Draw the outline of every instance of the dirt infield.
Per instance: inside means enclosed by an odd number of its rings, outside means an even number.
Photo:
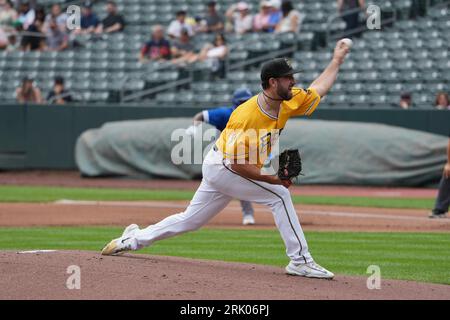
[[[324,299],[450,299],[450,286],[429,284],[406,281],[383,280],[381,290],[368,290],[366,284],[366,278],[337,275],[333,281],[310,279],[285,275],[282,268],[258,265],[129,254],[119,257],[103,257],[94,252],[64,251],[20,254],[9,251],[0,251],[0,299],[178,299],[182,300],[225,299],[237,300],[248,299],[287,299],[291,300]],[[80,226],[107,225],[124,227],[132,222],[143,226],[152,224],[171,214],[183,211],[189,201],[179,201],[92,202],[63,200],[55,203],[0,203],[0,227],[65,226]],[[363,208],[309,205],[295,205],[304,230],[333,231],[365,231],[450,232],[450,219],[427,219],[428,210]],[[0,185],[37,185],[75,187],[99,187],[195,190],[200,181],[176,181],[172,180],[156,181],[112,179],[83,179],[75,172],[33,172],[0,172]],[[292,194],[345,196],[433,198],[436,194],[436,189],[412,189],[300,186],[296,186],[291,189]],[[241,210],[238,202],[233,200],[227,208],[208,223],[207,227],[218,228],[275,228],[273,217],[267,208],[255,205],[256,226],[241,226]],[[67,290],[66,283],[69,276],[66,271],[70,265],[81,266],[81,290]]]
[[[19,226],[25,227],[36,226],[66,226],[113,225],[123,227],[133,222],[143,226],[156,223],[171,214],[183,211],[189,203],[188,201],[177,201],[165,202],[161,201],[139,202],[100,202],[78,201],[63,201],[59,203],[47,204],[24,204],[6,203],[0,204],[0,226],[8,227]],[[386,209],[351,207],[344,207],[309,205],[295,205],[304,230],[326,231],[386,231],[431,232],[450,232],[450,219],[428,219],[426,210],[396,209]],[[207,224],[208,227],[231,228],[244,228],[241,224],[241,211],[238,201],[233,201],[220,213]],[[255,215],[257,224],[249,228],[276,228],[270,211],[263,206],[255,205]]]
[[[380,290],[369,290],[363,277],[338,276],[333,280],[309,279],[285,275],[282,268],[248,264],[242,264],[213,261],[143,255],[126,255],[118,257],[103,257],[94,252],[60,251],[49,253],[18,253],[4,250],[0,255],[0,265],[2,269],[0,299],[133,299],[208,300],[215,299],[220,300],[267,299],[271,300],[350,299],[450,299],[450,286],[420,283],[409,281],[383,280]],[[66,285],[71,274],[67,274],[67,268],[74,265],[80,266],[80,289],[69,290]]]

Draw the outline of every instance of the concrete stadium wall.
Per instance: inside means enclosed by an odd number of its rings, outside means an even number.
[[[85,130],[99,127],[106,122],[125,120],[171,117],[190,117],[202,109],[198,108],[151,108],[127,106],[64,106],[0,105],[0,169],[72,169],[76,168],[74,160],[74,148],[77,137]],[[311,118],[316,119],[382,123],[439,134],[447,135],[450,125],[450,112],[434,110],[411,110],[331,109],[319,109]]]

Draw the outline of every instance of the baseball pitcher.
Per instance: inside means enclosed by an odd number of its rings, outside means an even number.
[[[242,88],[234,91],[232,101],[232,107],[221,107],[213,109],[204,110],[196,114],[193,119],[194,124],[186,129],[187,134],[194,136],[198,130],[198,126],[203,122],[213,125],[217,130],[222,131],[224,130],[229,119],[233,111],[240,105],[252,97],[252,94],[250,90],[246,88]],[[251,202],[242,200],[240,202],[243,214],[242,225],[251,225],[255,224],[254,211]]]
[[[308,277],[332,279],[335,275],[315,262],[310,252],[288,189],[292,183],[289,175],[265,174],[261,169],[286,122],[291,116],[309,116],[314,112],[323,96],[329,91],[336,79],[340,66],[351,48],[343,40],[337,42],[331,62],[306,90],[295,87],[294,74],[300,72],[293,69],[287,59],[273,59],[262,65],[261,76],[262,91],[238,107],[233,113],[215,145],[206,156],[202,167],[203,179],[191,202],[184,212],[172,215],[155,224],[143,229],[134,224],[127,227],[121,237],[113,240],[102,249],[102,255],[112,255],[131,250],[137,250],[150,245],[156,241],[161,240],[200,228],[227,206],[231,199],[236,198],[265,205],[271,209],[277,227],[286,247],[286,253],[290,260],[285,269],[288,274]]]

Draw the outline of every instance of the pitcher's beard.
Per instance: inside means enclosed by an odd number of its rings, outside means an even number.
[[[277,95],[284,100],[290,100],[292,98],[292,94],[291,90],[287,89],[286,90],[278,88],[277,91]]]

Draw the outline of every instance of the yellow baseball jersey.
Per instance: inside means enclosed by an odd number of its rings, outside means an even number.
[[[316,90],[311,88],[306,90],[299,88],[293,88],[292,93],[293,97],[289,100],[281,102],[279,113],[277,118],[267,113],[258,103],[258,96],[254,96],[234,110],[230,117],[226,127],[222,132],[216,144],[217,148],[223,153],[223,157],[233,162],[255,164],[261,168],[271,152],[272,147],[278,140],[279,135],[284,127],[288,119],[293,116],[308,116],[312,114],[320,102],[320,97]]]

